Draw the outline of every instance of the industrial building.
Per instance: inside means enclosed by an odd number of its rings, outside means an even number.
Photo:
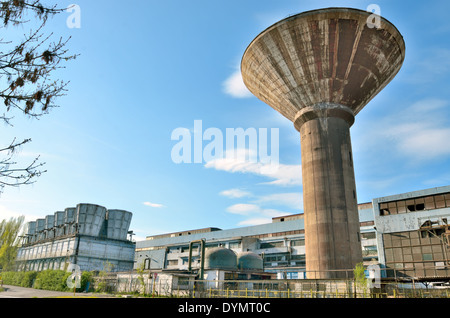
[[[379,198],[372,201],[377,237],[377,245],[379,253],[379,262],[387,268],[386,275],[391,278],[413,278],[418,280],[439,279],[450,280],[450,232],[449,228],[450,216],[450,187],[446,186]]]
[[[450,253],[448,220],[450,220],[450,186],[429,189],[373,199],[371,202],[358,205],[361,252],[365,265],[378,264],[381,269],[381,276],[385,279],[404,279],[429,280],[450,279]],[[253,258],[260,257],[262,266],[257,272],[271,274],[273,278],[286,279],[306,279],[312,277],[306,267],[304,220],[303,214],[272,218],[272,223],[224,230],[215,227],[150,236],[143,241],[136,242],[135,268],[142,268],[155,272],[190,273],[195,272],[199,274],[202,268],[206,271],[201,276],[205,278],[207,265],[202,264],[202,250],[213,251],[220,247],[231,251],[238,256],[250,252]],[[220,278],[258,279],[255,272],[248,276],[244,273],[239,273],[239,267]],[[352,268],[341,271],[351,278]],[[226,272],[228,265],[221,268]]]
[[[192,252],[190,243],[204,239],[205,250],[221,247],[229,249],[238,255],[247,252],[253,252],[262,258],[263,270],[268,273],[274,273],[279,278],[298,279],[307,278],[306,269],[304,221],[303,213],[273,218],[271,223],[225,230],[214,227],[165,234],[152,236],[148,236],[145,241],[136,241],[136,268],[142,267],[152,270],[164,269],[169,270],[188,270],[190,255],[193,268],[200,268],[201,257],[201,249],[197,244]],[[376,234],[371,204],[361,204],[358,209],[360,217],[361,241],[366,262],[377,259],[376,242]],[[353,269],[348,269],[350,275]]]
[[[214,291],[227,289],[236,287],[237,281],[244,282],[247,289],[261,289],[261,281],[273,280],[277,276],[273,273],[264,272],[263,259],[255,253],[251,252],[244,252],[236,253],[231,249],[223,247],[214,247],[206,248],[205,240],[201,240],[189,242],[189,247],[188,266],[186,270],[176,268],[172,266],[171,269],[157,269],[153,268],[148,271],[125,272],[119,273],[112,279],[114,287],[117,291],[122,292],[138,291],[144,294],[147,290],[160,295],[170,295],[185,296],[190,295],[195,288],[198,291]],[[142,265],[146,264],[152,258],[147,258]],[[194,258],[197,265],[192,265]]]
[[[39,271],[49,269],[66,269],[69,264],[78,265],[81,271],[103,270],[107,266],[110,271],[127,271],[133,268],[135,245],[127,237],[132,216],[131,212],[120,210],[109,210],[102,206],[91,204],[79,204],[74,208],[67,208],[63,211],[59,211],[40,219],[27,223],[25,227],[25,234],[22,238],[22,244],[16,257],[18,270],[32,271]]]

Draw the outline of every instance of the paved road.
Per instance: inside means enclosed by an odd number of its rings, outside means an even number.
[[[71,292],[64,292],[54,291],[40,290],[31,288],[27,288],[14,286],[4,285],[5,292],[0,292],[0,298],[36,298],[59,297],[73,297],[75,293]],[[74,297],[87,297],[92,296],[92,293],[76,293]],[[96,294],[92,297],[103,297],[100,295]]]

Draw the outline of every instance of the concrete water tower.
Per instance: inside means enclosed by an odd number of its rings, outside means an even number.
[[[342,270],[352,270],[358,262],[362,261],[359,220],[350,135],[350,130],[356,114],[393,79],[400,69],[405,56],[405,43],[399,31],[388,21],[380,17],[378,26],[369,25],[371,13],[361,10],[345,8],[328,8],[301,13],[279,21],[265,30],[254,39],[243,54],[241,69],[244,83],[254,95],[293,122],[301,137],[301,158],[302,168],[307,278],[334,278],[347,276]]]

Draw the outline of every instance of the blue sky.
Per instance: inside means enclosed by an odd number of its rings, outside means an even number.
[[[32,220],[81,203],[92,203],[133,212],[132,228],[138,241],[148,235],[207,227],[232,228],[268,222],[275,216],[302,212],[301,160],[300,137],[289,121],[244,90],[238,74],[240,60],[248,44],[265,28],[289,15],[313,9],[336,6],[366,9],[369,4],[378,4],[383,16],[398,28],[406,41],[406,59],[398,76],[359,113],[351,130],[358,197],[359,203],[368,202],[377,197],[450,184],[450,24],[448,17],[450,1],[268,1],[202,0],[192,1],[170,0],[166,1],[136,0],[120,5],[116,1],[59,1],[62,8],[76,2],[81,8],[81,28],[68,28],[66,23],[69,13],[60,14],[49,22],[46,30],[54,32],[55,38],[71,36],[69,49],[81,55],[56,75],[70,81],[68,94],[57,101],[60,106],[38,121],[15,113],[14,127],[1,126],[1,142],[6,145],[13,137],[34,139],[15,158],[26,163],[39,154],[48,171],[34,185],[13,189],[8,187],[0,197],[0,218],[23,215]],[[225,133],[226,128],[279,128],[280,169],[273,175],[264,174],[252,164],[240,165],[231,162],[173,163],[170,152],[177,142],[170,139],[173,130],[182,127],[194,132],[194,120],[202,120],[203,130],[213,127]]]

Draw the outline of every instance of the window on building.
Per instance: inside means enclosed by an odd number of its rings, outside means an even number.
[[[380,206],[380,214],[384,216],[386,215],[390,215],[391,214],[388,208],[388,204],[386,203],[381,203]]]
[[[279,247],[283,247],[284,245],[284,241],[278,241],[276,242],[261,242],[260,245],[260,249],[275,248]]]
[[[387,215],[421,211],[428,210],[438,209],[448,207],[450,207],[450,192],[445,194],[441,194],[433,195],[411,199],[380,203],[379,207],[380,211],[380,215],[384,216]]]
[[[444,196],[446,203],[446,207],[450,207],[450,193],[446,194],[444,194]]]
[[[230,242],[229,244],[229,248],[232,249],[234,248],[235,249],[240,247],[241,246],[241,242]]]
[[[178,287],[188,287],[189,285],[189,281],[190,283],[189,277],[178,277]]]
[[[291,242],[291,246],[305,246],[305,239],[301,239],[297,240],[292,240]]]
[[[299,277],[298,272],[289,272],[285,273],[287,274],[287,279],[298,279]]]
[[[445,205],[445,200],[444,195],[437,195],[436,197],[435,195],[435,199],[436,207],[437,209],[442,208],[444,208],[446,204]]]
[[[398,201],[397,204],[397,211],[399,214],[402,213],[406,213],[407,211],[406,202],[404,201]]]
[[[374,232],[368,232],[364,233],[361,233],[362,240],[363,239],[375,239],[376,237],[376,233]]]
[[[178,259],[174,259],[176,260],[168,260],[167,263],[168,266],[177,266],[178,264]]]

